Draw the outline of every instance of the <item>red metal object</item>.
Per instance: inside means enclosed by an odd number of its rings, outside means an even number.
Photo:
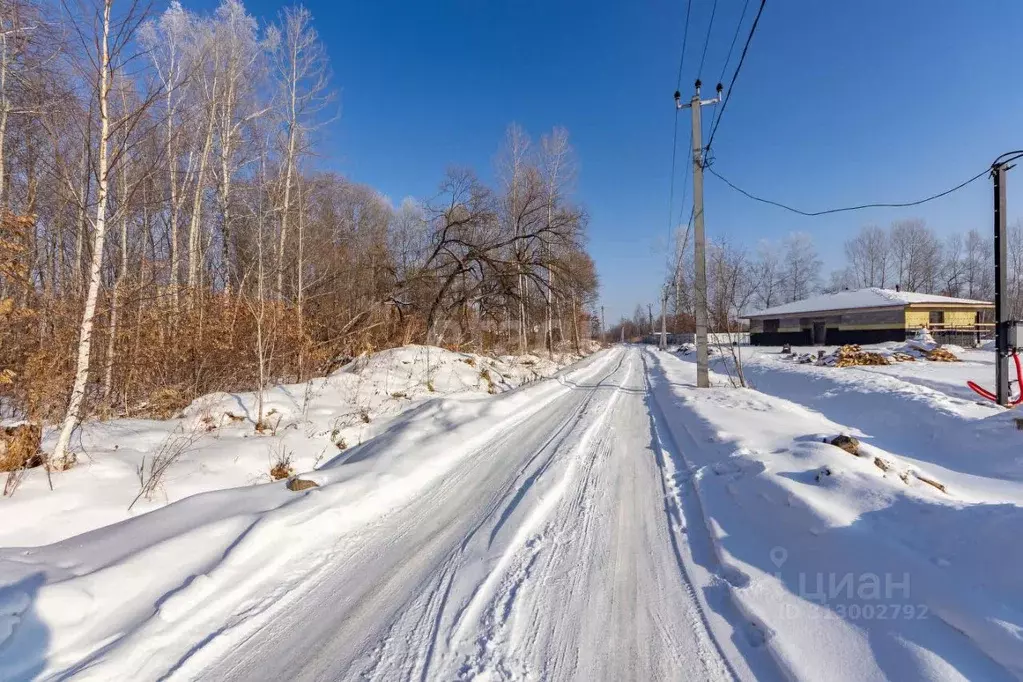
[[[1020,389],[1021,393],[1016,399],[1009,398],[1009,405],[1013,407],[1018,405],[1023,404],[1023,366],[1018,354],[1013,353],[1013,357],[1017,371],[1017,385]],[[983,397],[997,403],[998,400],[996,395],[972,381],[968,381],[967,384],[972,390]]]

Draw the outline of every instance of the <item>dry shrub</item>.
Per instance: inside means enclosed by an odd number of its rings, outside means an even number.
[[[40,448],[42,430],[40,426],[35,424],[22,424],[17,426],[7,427],[0,427],[0,472],[10,472],[27,468],[32,468],[42,465],[44,461]]]
[[[137,468],[137,474],[140,485],[140,490],[129,506],[129,511],[144,496],[148,501],[162,488],[164,477],[172,465],[193,448],[203,435],[204,431],[201,427],[187,430],[180,426],[169,434],[149,456],[144,458]]]
[[[137,416],[141,416],[158,419],[168,419],[176,415],[191,402],[178,387],[165,387],[156,389],[150,394],[149,400],[136,411]]]
[[[270,475],[272,480],[281,480],[294,475],[293,464],[293,453],[285,447],[284,443],[280,443],[271,450]]]

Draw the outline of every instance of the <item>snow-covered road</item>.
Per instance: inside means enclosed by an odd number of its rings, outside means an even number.
[[[410,504],[337,541],[335,557],[298,598],[221,655],[214,651],[195,657],[178,672],[208,679],[506,679],[585,680],[728,679],[750,671],[733,644],[716,640],[694,586],[687,576],[684,532],[674,520],[682,513],[667,499],[640,349],[618,348],[597,359],[589,380],[579,381],[531,417],[493,436],[436,486]]]

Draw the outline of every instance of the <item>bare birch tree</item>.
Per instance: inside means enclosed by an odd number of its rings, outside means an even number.
[[[540,145],[541,167],[546,193],[545,201],[547,226],[549,231],[555,230],[555,211],[563,201],[565,189],[573,180],[575,171],[573,164],[572,151],[568,139],[568,131],[561,127],[555,127],[551,134],[542,136]],[[553,314],[554,279],[552,234],[548,234],[544,242],[547,277],[545,345],[549,353],[554,351]]]
[[[79,425],[89,376],[93,327],[100,286],[106,233],[108,193],[112,167],[110,160],[111,124],[109,95],[113,78],[129,57],[126,52],[144,15],[136,2],[132,2],[123,16],[112,17],[113,0],[102,0],[100,7],[90,7],[95,35],[87,36],[84,20],[75,21],[75,25],[87,55],[86,69],[92,74],[99,119],[98,126],[96,174],[97,190],[95,218],[92,222],[92,253],[88,279],[88,287],[81,320],[75,377],[62,427],[53,454],[58,466],[64,465],[70,457],[69,448],[72,435]],[[128,124],[127,115],[113,127]]]
[[[280,17],[280,25],[271,29],[269,41],[276,46],[272,53],[272,74],[279,90],[279,117],[282,129],[283,139],[280,203],[278,207],[279,229],[277,254],[276,295],[278,300],[284,300],[285,250],[291,213],[291,194],[301,158],[307,154],[310,135],[322,122],[319,117],[335,96],[330,87],[331,72],[329,58],[312,23],[312,15],[303,6],[285,8]]]

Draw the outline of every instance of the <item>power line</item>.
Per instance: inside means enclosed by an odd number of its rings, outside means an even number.
[[[949,189],[922,199],[906,202],[882,203],[871,203],[845,207],[834,208],[818,211],[804,211],[776,201],[757,196],[739,187],[715,171],[709,166],[706,170],[719,179],[734,190],[753,200],[778,207],[796,214],[809,217],[874,208],[899,208],[916,206],[943,197],[959,190],[990,173],[990,168],[986,168],[975,176]]]
[[[682,47],[679,64],[677,83],[677,90],[680,90],[682,81],[683,67],[687,41],[692,0],[688,0],[686,14]]]
[[[717,81],[719,83],[723,82],[724,76],[731,59],[739,34],[741,30],[746,13],[748,9],[749,0],[745,0],[743,6],[732,40],[722,67],[721,72]],[[717,117],[720,117],[720,108],[717,111]]]
[[[677,142],[678,109],[676,109],[674,121],[672,144],[672,155],[669,200],[669,220],[668,229],[670,241],[672,226],[672,222],[674,194],[674,189],[676,170]]]
[[[722,66],[721,74],[719,75],[718,82],[722,82],[728,65],[730,62],[739,33],[749,5],[749,0],[745,0],[742,11],[725,60]]]
[[[677,131],[679,111],[676,106],[674,117],[673,128],[672,155],[669,197],[669,222],[668,226],[669,238],[669,243],[671,237],[674,194],[674,188],[676,172],[677,142]],[[680,56],[678,74],[676,93],[676,99],[679,95],[679,91],[681,84],[688,34],[688,29],[691,10],[692,0],[687,0],[686,18],[685,18],[682,48]],[[683,205],[685,200],[683,197]]]
[[[700,65],[697,76],[701,76],[705,61],[708,47],[717,7],[718,1],[714,0],[709,22]]]
[[[681,219],[685,209],[688,190],[688,184],[689,174],[692,164],[687,162],[683,180],[683,191],[678,218],[673,222],[669,222],[668,241],[668,246],[670,247],[676,226],[681,224]],[[692,134],[691,132],[687,148],[688,150],[692,150]],[[666,253],[666,268],[672,259],[671,255]],[[689,220],[691,226],[692,218],[692,212]],[[668,220],[671,221],[671,215]]]
[[[757,13],[752,24],[735,71],[731,79],[726,96],[722,104],[716,120],[712,128],[708,143],[705,148],[709,152],[719,125],[728,102],[730,101],[732,92],[737,78],[741,70],[751,42],[767,0],[761,0]]]

